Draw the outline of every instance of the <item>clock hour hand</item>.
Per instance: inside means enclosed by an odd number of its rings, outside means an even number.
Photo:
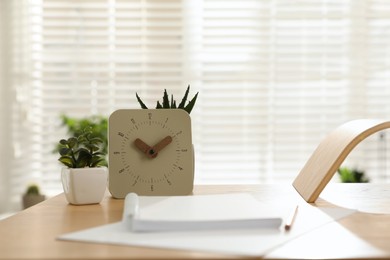
[[[142,152],[146,154],[148,153],[148,151],[152,148],[140,139],[138,138],[134,140],[134,143],[137,148]]]

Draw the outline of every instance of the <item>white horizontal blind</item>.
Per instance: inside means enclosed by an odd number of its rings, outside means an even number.
[[[353,32],[353,38],[356,42],[357,47],[353,49],[353,54],[357,56],[356,61],[353,65],[356,68],[353,82],[356,86],[353,94],[350,99],[350,111],[354,110],[366,114],[371,117],[389,118],[389,104],[387,100],[389,95],[389,82],[388,78],[389,62],[389,51],[386,46],[389,43],[390,35],[387,29],[390,19],[388,13],[390,7],[388,2],[380,1],[374,1],[369,6],[367,2],[360,4],[356,10],[360,14],[354,17],[354,25],[360,29]],[[369,170],[371,178],[375,181],[390,181],[388,170],[389,164],[389,155],[387,151],[389,136],[389,130],[382,133],[371,137],[364,150],[356,151],[357,153],[361,151],[361,156],[359,161],[354,163]],[[366,49],[366,52],[360,54],[359,49]]]
[[[46,194],[52,195],[61,191],[57,156],[51,153],[57,140],[66,133],[59,126],[59,114],[64,113],[70,116],[108,115],[117,108],[138,108],[134,92],[139,93],[149,107],[153,107],[165,88],[179,99],[189,83],[192,87],[191,94],[200,93],[196,106],[191,115],[196,153],[196,183],[247,183],[292,181],[316,146],[327,133],[342,123],[355,118],[370,117],[390,118],[389,91],[389,43],[390,3],[379,1],[344,1],[334,0],[312,1],[200,0],[195,1],[177,0],[91,0],[69,1],[61,0],[27,1],[8,1],[12,7],[13,63],[12,85],[15,91],[10,128],[14,148],[12,164],[6,172],[15,206],[26,184],[31,181],[38,181]],[[382,135],[375,135],[360,145],[348,158],[346,165],[362,167],[375,180],[386,180],[388,134],[386,130]]]
[[[28,48],[29,52],[14,56],[24,58],[23,62],[16,61],[18,74],[24,77],[15,76],[22,82],[14,85],[18,97],[14,102],[18,105],[14,110],[13,143],[15,154],[10,181],[13,185],[13,205],[17,204],[19,197],[29,182],[38,182],[49,196],[61,192],[60,175],[60,166],[57,160],[58,156],[51,153],[57,141],[65,135],[65,130],[60,128],[59,115],[63,113],[75,117],[80,117],[98,114],[107,116],[115,109],[127,107],[133,108],[137,107],[135,96],[136,91],[150,107],[155,106],[156,100],[161,98],[165,87],[173,94],[182,94],[184,88],[189,80],[183,78],[183,69],[186,58],[183,52],[183,44],[184,38],[182,6],[181,1],[87,1],[21,1],[14,5],[14,10],[20,10],[18,4],[26,8],[26,13],[14,15],[27,23],[15,28],[15,41],[24,39],[26,45],[16,49]],[[29,67],[28,71],[19,71],[23,67]],[[33,162],[26,165],[22,162]]]
[[[231,1],[225,2],[217,1],[204,1],[202,54],[206,57],[202,61],[204,97],[205,104],[203,108],[208,111],[206,120],[202,122],[207,138],[210,142],[202,151],[207,158],[202,173],[213,166],[218,169],[214,173],[204,177],[216,180],[248,181],[290,181],[297,173],[323,135],[349,117],[348,111],[343,111],[347,105],[350,71],[348,70],[350,26],[348,14],[342,14],[348,9],[352,9],[354,4],[344,1],[302,1],[292,4],[287,1]],[[223,171],[218,171],[219,165],[224,165]]]
[[[203,34],[202,87],[206,89],[206,106],[210,114],[209,121],[203,121],[203,126],[216,125],[205,136],[211,145],[205,145],[203,155],[208,156],[200,172],[205,172],[213,166],[217,168],[213,174],[201,175],[214,180],[240,180],[291,181],[296,175],[324,135],[343,122],[356,118],[373,117],[388,118],[390,114],[386,82],[380,74],[387,74],[388,54],[385,30],[390,18],[387,12],[389,5],[383,2],[364,1],[280,1],[204,1],[203,18]],[[347,160],[346,165],[366,170],[373,179],[383,179],[386,175],[386,140],[375,135],[357,148]],[[367,77],[376,81],[376,87],[367,83]],[[217,171],[220,167],[216,161],[225,166],[223,171]],[[222,142],[227,146],[215,151]],[[224,120],[217,121],[216,116]],[[376,176],[381,172],[383,176]]]
[[[5,114],[5,120],[2,128],[5,138],[4,143],[1,147],[5,164],[2,164],[2,174],[6,180],[4,184],[6,193],[5,195],[8,201],[7,208],[11,207],[14,208],[20,206],[20,195],[28,183],[25,183],[29,180],[38,182],[42,177],[40,170],[40,165],[42,164],[41,143],[41,139],[38,135],[39,131],[37,123],[41,121],[40,114],[36,113],[37,109],[37,105],[40,101],[37,97],[33,79],[35,73],[32,69],[31,57],[33,56],[30,20],[31,19],[29,7],[21,1],[4,1],[5,11],[6,27],[2,36],[2,41],[5,47],[4,54],[6,55],[3,60],[5,63],[6,69],[3,101],[6,106]],[[6,205],[2,205],[3,210]]]
[[[5,53],[5,42],[2,40],[0,40],[0,126],[4,126],[7,121],[5,117],[6,113],[5,114],[6,106],[4,97],[5,95],[5,71],[6,65],[5,56],[4,51]],[[6,144],[5,139],[6,141],[6,131],[0,131],[0,165],[3,165],[4,165],[6,161],[4,157],[5,156]],[[5,34],[5,13],[6,7],[4,1],[0,1],[0,38]],[[6,202],[5,195],[7,194],[6,185],[0,185],[0,206],[0,213]],[[0,166],[0,183],[6,183],[5,166]]]

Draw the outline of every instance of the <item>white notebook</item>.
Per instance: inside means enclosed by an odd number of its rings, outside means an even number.
[[[126,196],[122,221],[127,228],[134,232],[155,232],[189,230],[204,230],[227,229],[250,229],[254,228],[279,229],[282,223],[282,217],[280,213],[276,212],[274,207],[270,207],[258,201],[251,195],[247,193],[239,193],[208,195],[178,196],[157,197],[139,196],[135,193],[131,193]]]
[[[300,206],[298,214],[293,227],[288,233],[281,228],[243,228],[220,230],[211,229],[199,231],[188,229],[193,224],[185,226],[187,230],[167,232],[158,231],[154,232],[137,232],[129,231],[124,225],[128,224],[126,220],[61,235],[58,239],[62,240],[120,245],[138,246],[210,252],[257,257],[263,256],[272,249],[326,224],[350,215],[356,210],[335,207],[331,208],[320,208],[304,202]],[[256,201],[250,194],[234,193],[236,194],[212,195],[201,195],[187,196],[183,198],[186,204],[190,200],[196,200],[190,204],[182,206],[183,200],[177,201],[176,197],[151,197],[139,196],[139,213],[141,213],[142,219],[146,219],[146,215],[153,214],[149,216],[158,224],[165,224],[164,219],[172,219],[172,211],[166,216],[166,206],[175,208],[174,220],[182,219],[183,215],[195,216],[183,210],[189,208],[197,213],[197,207],[204,208],[210,204],[219,209],[224,206],[216,206],[215,202],[225,201],[220,205],[226,206],[226,199],[229,205],[227,212],[231,212],[230,218],[242,219],[242,215],[231,210],[238,202],[243,214],[249,208],[252,215],[253,206],[261,208],[257,215],[260,219],[276,216],[276,218],[289,215],[291,208],[290,201],[283,202],[279,200]],[[340,235],[352,235],[347,229],[342,229]],[[206,204],[199,203],[206,199]],[[173,207],[176,204],[184,207]],[[299,196],[297,202],[302,201]],[[221,215],[226,219],[226,214]],[[200,214],[202,218],[206,214]],[[361,248],[365,248],[363,243]]]

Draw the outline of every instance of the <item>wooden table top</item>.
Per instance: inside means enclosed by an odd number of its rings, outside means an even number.
[[[59,235],[105,224],[120,221],[122,216],[123,200],[113,199],[108,193],[100,204],[83,206],[68,205],[63,193],[6,219],[0,221],[0,259],[238,259],[238,256],[214,254],[210,253],[162,249],[74,242],[55,240]],[[269,259],[308,258],[343,258],[347,259],[364,258],[390,258],[390,184],[332,184],[327,186],[319,198],[314,204],[320,206],[328,206],[358,209],[359,211],[337,222],[333,222],[301,236],[271,251],[264,257]],[[212,194],[232,192],[250,192],[263,199],[268,198],[276,203],[288,201],[296,202],[303,200],[290,184],[270,185],[211,185],[195,186],[193,194]]]

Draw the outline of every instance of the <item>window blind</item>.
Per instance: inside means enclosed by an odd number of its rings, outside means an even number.
[[[4,40],[0,40],[0,126],[4,126],[7,120],[5,118],[6,112],[5,114],[6,108],[5,101],[3,97],[5,96],[5,54],[4,55],[5,49],[5,45]],[[6,183],[5,167],[4,167],[6,160],[4,159],[6,152],[5,153],[6,143],[5,144],[6,137],[6,131],[0,131],[0,165],[2,165],[0,168],[0,183]],[[6,21],[3,13],[6,7],[4,1],[0,1],[0,36],[2,37],[5,33],[5,23]],[[0,205],[4,205],[0,209],[1,213],[6,203],[5,196],[7,193],[5,185],[0,185]]]
[[[191,114],[196,160],[195,183],[246,183],[291,182],[324,136],[340,124],[356,118],[388,118],[390,114],[389,94],[389,43],[390,3],[382,1],[292,1],[218,0],[86,0],[72,1],[52,0],[6,1],[12,23],[7,25],[12,43],[12,73],[7,74],[12,81],[11,102],[7,127],[12,143],[12,159],[1,175],[9,187],[12,200],[8,207],[15,208],[27,182],[38,182],[48,196],[61,192],[60,166],[57,162],[57,155],[52,153],[56,142],[65,135],[65,129],[61,128],[59,115],[63,113],[77,118],[96,114],[107,116],[117,108],[139,108],[134,95],[136,91],[151,108],[166,89],[179,99],[187,86],[191,84],[191,95],[200,92],[196,107]],[[374,182],[388,180],[388,131],[383,131],[360,144],[347,159],[346,166],[363,168]]]

